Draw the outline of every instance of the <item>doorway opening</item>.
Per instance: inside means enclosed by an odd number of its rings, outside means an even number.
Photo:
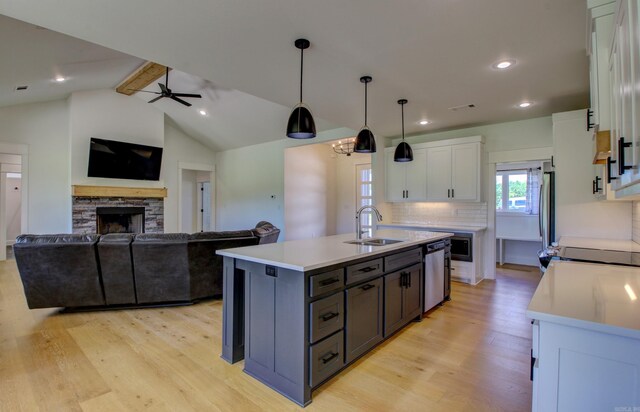
[[[196,164],[179,162],[178,201],[178,231],[190,233],[198,232],[211,231],[215,230],[214,214],[215,212],[215,197],[213,193],[215,178],[214,168],[212,165]]]

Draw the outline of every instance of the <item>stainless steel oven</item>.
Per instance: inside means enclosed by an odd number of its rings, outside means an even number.
[[[453,260],[473,262],[473,234],[469,233],[454,233],[454,236],[450,238],[451,242],[451,259]]]

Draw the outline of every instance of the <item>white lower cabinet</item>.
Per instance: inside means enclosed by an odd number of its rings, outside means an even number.
[[[541,320],[534,320],[532,334],[532,353],[531,371],[533,380],[532,401],[532,412],[570,411],[602,411],[633,410],[640,407],[640,339],[596,330],[574,327]],[[602,308],[605,317],[607,308]]]

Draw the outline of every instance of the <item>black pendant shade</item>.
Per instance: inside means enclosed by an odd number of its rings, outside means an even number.
[[[400,99],[397,103],[401,105],[402,113],[402,141],[396,148],[394,155],[394,162],[408,162],[413,161],[413,153],[412,149],[409,144],[404,141],[404,106],[408,101],[405,99]]]
[[[354,151],[360,153],[376,153],[376,146],[375,139],[373,134],[367,125],[367,84],[372,81],[372,76],[362,76],[360,79],[361,82],[365,84],[365,124],[358,134],[356,138]]]
[[[316,136],[316,129],[314,120],[311,113],[308,108],[301,104],[298,104],[293,110],[289,118],[287,128],[287,136],[291,138],[302,139],[312,138]]]
[[[367,127],[362,128],[356,138],[354,151],[360,153],[376,153],[376,144],[374,136],[370,129]]]
[[[302,102],[303,66],[303,51],[310,46],[310,42],[306,39],[297,39],[294,44],[296,48],[300,49],[301,53],[300,76],[300,102],[293,110],[288,121],[286,135],[291,138],[301,139],[314,138],[316,135],[316,131],[315,122],[310,111]]]

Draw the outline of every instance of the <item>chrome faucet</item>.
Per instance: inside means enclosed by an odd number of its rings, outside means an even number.
[[[369,205],[365,205],[358,209],[356,213],[356,236],[358,240],[362,239],[362,233],[361,216],[362,212],[366,209],[371,209],[376,215],[376,217],[378,221],[382,221],[382,216],[375,206]]]

